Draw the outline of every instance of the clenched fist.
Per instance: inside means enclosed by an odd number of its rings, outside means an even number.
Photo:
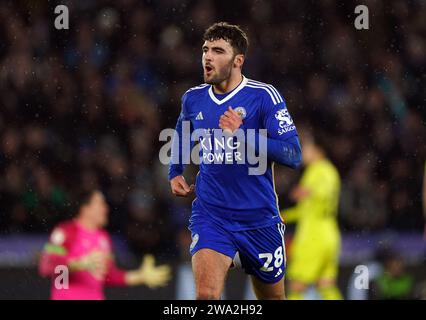
[[[243,122],[241,116],[234,110],[230,107],[228,107],[228,111],[225,112],[220,118],[219,123],[219,127],[225,132],[232,134],[241,126]]]
[[[194,185],[188,186],[183,176],[177,176],[170,181],[170,182],[172,193],[177,196],[182,197],[186,197],[190,194],[193,193],[195,187]]]

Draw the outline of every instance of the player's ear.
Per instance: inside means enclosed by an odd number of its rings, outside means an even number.
[[[242,68],[243,62],[244,64],[244,59],[245,59],[243,54],[237,54],[234,58],[234,66],[237,67]]]

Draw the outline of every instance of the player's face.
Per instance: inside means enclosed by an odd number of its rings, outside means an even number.
[[[302,160],[305,165],[311,163],[312,159],[314,156],[315,149],[315,145],[312,142],[306,141],[303,143],[302,144]]]
[[[108,206],[102,193],[100,192],[95,192],[93,195],[91,200],[87,207],[90,216],[94,223],[100,227],[102,227],[106,225],[108,221]]]
[[[234,65],[234,61],[235,57],[234,51],[232,47],[228,42],[223,39],[220,39],[212,41],[205,41],[202,47],[203,53],[202,58],[202,62],[204,74],[204,81],[209,84],[216,85],[226,80],[230,77],[232,69]]]

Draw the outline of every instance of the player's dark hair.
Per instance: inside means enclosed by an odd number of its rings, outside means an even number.
[[[71,206],[71,210],[73,211],[74,215],[78,214],[81,207],[85,205],[89,204],[94,194],[99,191],[98,189],[94,188],[91,188],[87,189],[83,189],[75,193],[72,197]]]
[[[316,127],[313,131],[313,140],[315,145],[323,151],[326,156],[329,156],[331,152],[330,147],[330,141],[327,137],[326,131],[325,133],[324,130],[317,128]]]
[[[333,134],[329,132],[322,128],[316,127],[313,132],[314,139],[314,143],[324,154],[331,162],[336,164],[338,159],[335,158],[335,150],[336,146],[330,141],[330,137]]]
[[[237,25],[233,25],[226,22],[219,22],[210,26],[205,32],[203,38],[204,41],[212,41],[222,39],[230,43],[234,50],[235,54],[241,54],[246,55],[249,43],[248,38],[245,32]]]
[[[323,152],[326,157],[331,157],[332,155],[332,150],[333,146],[330,143],[327,133],[322,129],[317,127],[313,127],[309,126],[303,130],[301,136],[302,136],[302,140],[306,141],[306,142],[310,141],[311,142],[318,148]],[[302,142],[302,149],[303,147],[303,141]]]

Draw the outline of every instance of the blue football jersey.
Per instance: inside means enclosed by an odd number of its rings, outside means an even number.
[[[274,162],[268,159],[265,173],[258,175],[249,174],[249,169],[253,164],[238,162],[239,154],[221,138],[216,139],[215,130],[219,130],[219,119],[231,106],[242,117],[243,123],[240,129],[245,133],[250,129],[266,129],[268,138],[285,141],[297,135],[296,127],[281,95],[273,86],[243,77],[242,82],[230,93],[220,96],[214,94],[212,85],[203,84],[188,90],[182,97],[182,110],[178,122],[188,121],[192,131],[198,130],[206,133],[199,140],[201,162],[195,185],[196,199],[193,204],[192,223],[198,219],[212,219],[231,230],[242,230],[263,227],[281,222],[278,205],[278,199],[275,191],[273,170]],[[171,164],[169,175],[170,179],[183,173],[183,165]],[[246,143],[250,143],[248,138]]]

